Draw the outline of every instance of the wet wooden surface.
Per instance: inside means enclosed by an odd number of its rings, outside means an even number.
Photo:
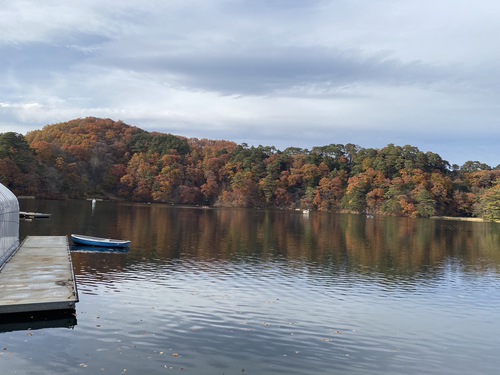
[[[18,250],[0,272],[0,314],[37,311],[73,309],[78,297],[67,236],[28,236],[23,242]]]

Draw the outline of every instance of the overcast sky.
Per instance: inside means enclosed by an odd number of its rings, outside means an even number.
[[[422,151],[436,152],[453,165],[474,159],[496,167],[500,161],[500,2],[493,0],[124,0],[117,1],[94,0],[0,0],[0,132],[13,131],[22,133],[54,123],[90,116],[120,120],[148,131],[158,131],[196,138],[223,139],[251,145],[275,146],[281,150],[291,146],[309,149],[333,143],[353,143],[365,147],[381,148],[390,143],[416,146]]]

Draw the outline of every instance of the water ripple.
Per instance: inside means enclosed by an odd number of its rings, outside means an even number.
[[[321,368],[333,373],[414,374],[436,374],[446,367],[447,373],[460,374],[463,367],[471,369],[471,365],[462,363],[455,352],[474,357],[480,352],[492,361],[496,361],[490,346],[494,338],[485,339],[484,335],[495,322],[490,314],[500,306],[487,298],[492,293],[498,293],[496,278],[489,276],[470,281],[466,274],[445,272],[440,280],[419,284],[411,277],[399,284],[383,275],[372,274],[368,281],[351,272],[319,270],[307,262],[291,262],[281,259],[263,262],[238,262],[176,259],[168,262],[136,264],[120,271],[110,268],[105,272],[81,268],[78,283],[83,295],[78,330],[79,341],[84,343],[96,361],[107,353],[116,353],[121,360],[107,362],[111,368],[118,368],[118,362],[132,370],[137,360],[147,373],[160,373],[161,369],[188,369],[210,374],[230,373],[246,367],[257,373],[307,374],[313,369]],[[449,361],[457,361],[463,366],[449,366]],[[457,300],[468,308],[457,309]],[[470,322],[471,326],[463,327],[464,319]]]

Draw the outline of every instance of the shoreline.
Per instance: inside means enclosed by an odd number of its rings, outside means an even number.
[[[492,221],[486,220],[482,218],[472,217],[463,217],[443,216],[431,216],[430,219],[452,220],[459,221],[479,222],[492,223],[500,223],[500,221]]]

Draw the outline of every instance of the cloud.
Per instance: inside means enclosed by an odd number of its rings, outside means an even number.
[[[331,143],[357,143],[366,147],[405,143],[436,151],[444,150],[461,161],[472,159],[495,140],[499,141],[500,108],[497,103],[500,90],[500,50],[494,48],[499,30],[500,4],[485,0],[479,0],[473,4],[465,2],[413,0],[403,2],[350,0],[204,0],[177,0],[142,2],[131,0],[109,3],[98,0],[75,0],[71,2],[21,0],[4,4],[0,16],[0,108],[3,124],[27,129],[86,116],[111,117],[148,129],[201,138],[227,139],[252,144],[306,147]],[[492,149],[484,162],[499,164]]]
[[[301,89],[305,96],[310,91],[326,94],[340,87],[363,84],[382,84],[391,86],[432,84],[443,81],[450,75],[450,67],[430,66],[420,62],[404,63],[387,55],[365,55],[361,51],[326,49],[315,46],[309,47],[281,46],[251,46],[241,47],[228,45],[216,46],[210,51],[191,50],[181,53],[170,51],[167,47],[146,45],[133,50],[133,54],[127,51],[121,50],[125,55],[120,55],[117,51],[98,58],[99,62],[125,70],[153,73],[166,82],[195,89],[212,91],[227,95],[235,94],[244,95],[271,95],[279,93],[296,92]],[[157,51],[152,57],[147,51]]]
[[[5,103],[1,103],[0,101],[0,108],[13,109],[30,109],[43,107],[38,103],[29,103],[19,104]]]

